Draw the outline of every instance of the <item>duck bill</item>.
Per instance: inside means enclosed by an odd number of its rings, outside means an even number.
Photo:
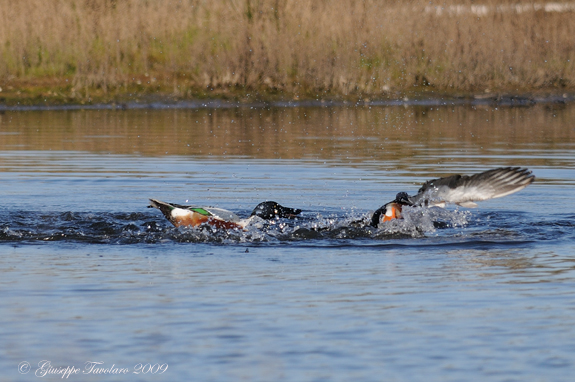
[[[302,212],[301,209],[295,209],[287,207],[279,206],[281,207],[280,212],[278,215],[281,217],[283,217],[291,219],[297,218],[297,214],[298,215]]]

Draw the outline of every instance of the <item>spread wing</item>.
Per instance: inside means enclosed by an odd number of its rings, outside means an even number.
[[[475,201],[481,201],[495,198],[499,198],[519,191],[523,189],[533,182],[535,178],[528,169],[516,167],[508,167],[494,169],[470,176],[453,175],[448,177],[431,180],[427,182],[423,185],[415,196],[409,197],[409,201],[416,205],[441,205],[447,203],[457,204],[466,207],[476,207]]]

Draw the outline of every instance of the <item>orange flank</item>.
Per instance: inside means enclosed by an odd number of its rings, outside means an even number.
[[[233,222],[223,220],[209,216],[204,215],[190,210],[178,210],[178,213],[171,213],[171,221],[175,227],[186,226],[197,227],[203,224],[207,224],[216,228],[221,229],[221,228],[226,229],[243,228],[239,223]]]
[[[383,222],[392,220],[393,219],[401,218],[401,205],[397,203],[393,203],[389,204],[386,212],[383,219]]]

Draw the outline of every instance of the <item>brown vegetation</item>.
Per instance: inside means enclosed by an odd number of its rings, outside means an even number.
[[[575,89],[575,6],[564,1],[565,7],[551,11],[526,1],[464,0],[429,1],[325,0],[225,0],[213,1],[191,0],[0,0],[0,83],[5,95],[8,90],[20,91],[27,84],[40,84],[44,96],[87,97],[91,92],[148,94],[160,91],[181,97],[189,97],[256,92],[260,94],[322,98],[332,96],[379,97],[391,92],[432,89],[438,91],[531,91],[537,89]]]

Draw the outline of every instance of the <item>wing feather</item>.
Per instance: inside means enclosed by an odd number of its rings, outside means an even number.
[[[241,220],[238,215],[230,211],[224,209],[212,207],[203,207],[204,210],[208,211],[211,215],[212,216],[225,221],[237,223]]]
[[[236,223],[241,222],[239,216],[232,212],[224,209],[212,207],[206,207],[186,206],[173,203],[167,203],[154,199],[150,199],[150,207],[154,207],[160,209],[164,215],[170,221],[172,217],[172,211],[176,210],[176,214],[185,214],[191,211],[204,216],[224,221]]]
[[[443,202],[457,204],[468,207],[476,206],[474,202],[503,197],[522,190],[534,181],[535,177],[528,169],[516,167],[507,167],[490,170],[470,176],[454,175],[447,177],[431,180],[425,183],[419,190],[417,195],[410,197],[410,201],[414,204],[419,205],[437,204]]]

